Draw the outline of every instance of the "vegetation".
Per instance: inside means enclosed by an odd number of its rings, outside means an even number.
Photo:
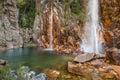
[[[19,23],[20,27],[27,28],[29,28],[33,27],[34,19],[36,10],[35,9],[35,0],[17,0],[17,5],[19,9]]]
[[[0,67],[0,80],[1,80],[5,79],[9,71],[9,70],[8,66],[4,66],[6,67]]]
[[[74,16],[80,21],[82,22],[84,20],[85,16],[85,10],[83,6],[79,1],[80,0],[76,0],[77,1],[73,1],[71,4],[71,11]]]
[[[81,0],[61,0],[62,4],[63,4],[64,8],[63,8],[65,12],[65,23],[68,23],[70,18],[73,17],[77,19],[78,21],[78,23],[84,22],[83,21],[85,17],[85,10],[83,5],[86,5],[82,3]]]

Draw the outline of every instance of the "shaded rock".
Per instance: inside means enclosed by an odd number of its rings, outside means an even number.
[[[11,70],[9,74],[9,77],[12,78],[17,78],[18,77],[18,73],[14,70]]]
[[[40,34],[40,26],[39,28],[40,22],[40,16],[38,15],[35,16],[33,31],[33,36],[32,34],[33,37],[33,39],[36,43],[38,38],[39,38]]]
[[[94,59],[95,54],[94,53],[90,53],[88,54],[82,54],[75,57],[74,61],[77,62],[81,62],[79,63],[83,62],[81,63],[89,61],[93,59]]]
[[[0,60],[0,66],[4,66],[8,63],[7,62],[6,60]]]
[[[43,73],[41,73],[39,74],[34,77],[28,80],[47,80],[47,75]]]
[[[106,52],[105,57],[106,55],[105,59],[107,62],[108,60],[110,64],[116,64],[118,62],[116,60],[117,56],[116,58],[117,49],[116,48],[112,48],[107,51]]]
[[[45,69],[43,72],[52,80],[57,80],[57,79],[60,74],[61,73],[55,70],[49,69]]]
[[[28,79],[35,77],[36,72],[32,71],[31,70],[28,74],[27,72]]]
[[[32,37],[33,33],[33,30],[30,28],[24,28],[26,29],[22,28],[20,30],[20,34],[22,37],[24,45],[23,46],[28,43],[33,42],[33,35]]]
[[[113,69],[113,67],[111,66],[107,66],[106,68],[105,66],[105,71],[108,72],[112,71]]]

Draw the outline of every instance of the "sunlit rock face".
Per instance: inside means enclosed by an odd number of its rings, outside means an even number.
[[[16,5],[16,0],[4,0],[0,1],[0,46],[3,47],[13,48],[18,47],[22,47],[23,42],[22,39],[21,35],[19,33],[18,18],[18,14],[19,12]]]
[[[52,47],[54,51],[57,51],[61,53],[72,53],[78,49],[79,47],[79,43],[81,35],[81,26],[78,25],[77,20],[75,17],[71,16],[70,7],[68,5],[64,5],[63,2],[59,2],[59,0],[52,0],[50,1],[46,0],[45,2],[43,1],[41,2],[38,0],[37,1],[36,5],[38,13],[41,13],[37,15],[35,21],[34,26],[35,24],[34,28],[34,32],[36,32],[37,33],[33,35],[35,35],[34,38],[38,42],[39,46],[41,46],[45,48],[50,48],[50,47],[52,43]],[[67,14],[69,15],[66,15]],[[53,39],[50,39],[51,38]]]
[[[109,47],[113,47],[113,46],[117,48],[120,48],[120,0],[114,0],[110,1],[106,0],[100,0],[101,4],[101,14],[102,22],[105,28],[105,30],[109,33],[108,37],[106,34],[106,40],[108,48]],[[112,38],[109,37],[110,35],[111,37]]]

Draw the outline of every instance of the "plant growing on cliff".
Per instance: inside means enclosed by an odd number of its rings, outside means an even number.
[[[19,23],[20,27],[27,28],[33,27],[34,19],[36,10],[35,9],[35,0],[17,0],[17,4],[19,9]]]
[[[76,20],[77,18],[77,20],[80,24],[82,21],[82,24],[85,17],[85,6],[84,8],[86,0],[82,1],[84,0],[61,0],[59,1],[63,4],[63,8],[65,12],[64,13],[65,18],[64,16],[65,22],[65,24],[68,24],[70,20],[71,17],[74,17]]]

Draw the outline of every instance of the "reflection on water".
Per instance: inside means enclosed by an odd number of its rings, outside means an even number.
[[[16,68],[22,65],[26,65],[32,68],[36,67],[36,66],[40,68],[40,69],[51,68],[53,67],[54,69],[56,65],[59,66],[57,65],[62,65],[66,64],[68,60],[72,58],[73,57],[67,56],[61,56],[49,51],[44,51],[39,48],[35,47],[31,47],[29,48],[21,48],[10,50],[0,51],[0,59],[4,59],[8,60],[9,63],[11,67]]]

